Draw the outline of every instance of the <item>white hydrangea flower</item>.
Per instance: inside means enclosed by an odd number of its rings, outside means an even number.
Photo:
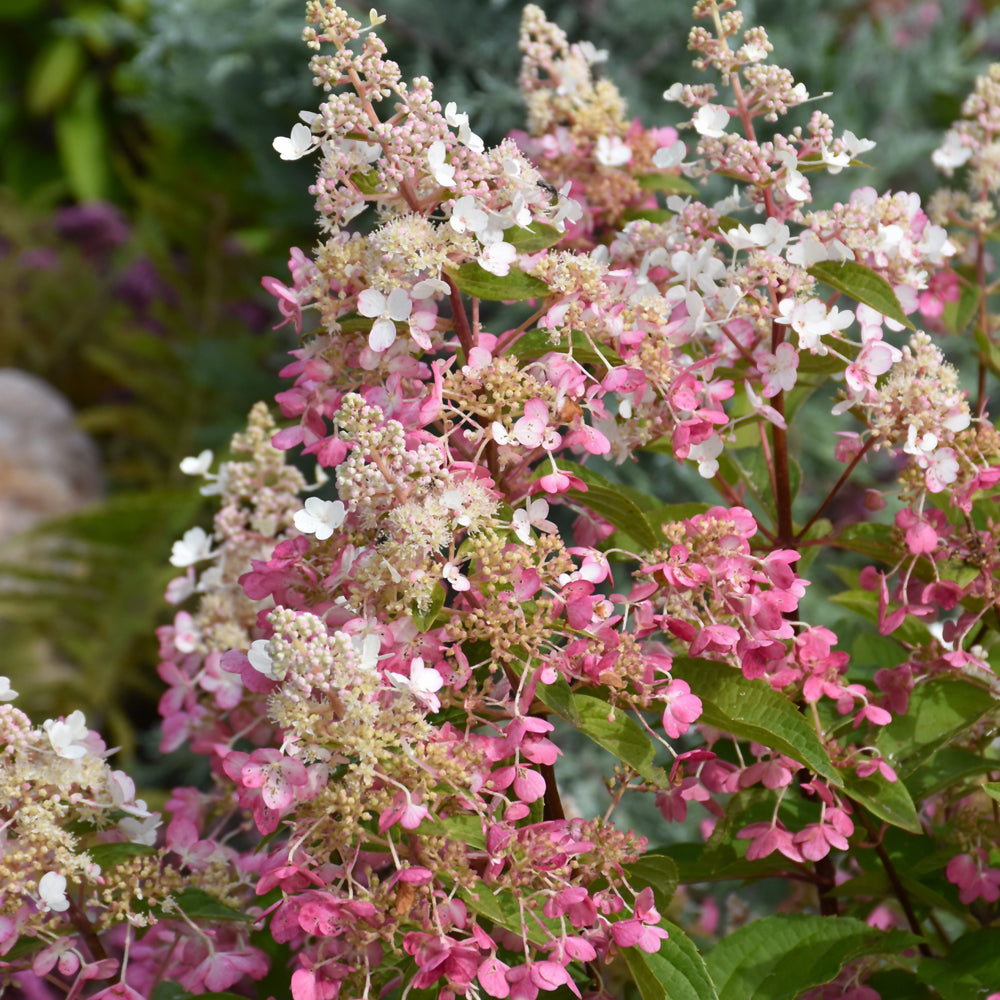
[[[43,728],[49,738],[51,746],[58,756],[68,759],[79,759],[86,755],[88,751],[86,741],[89,735],[84,714],[79,710],[75,710],[63,721],[47,719],[43,724]]]
[[[118,828],[127,838],[129,842],[149,846],[155,845],[157,837],[157,831],[161,824],[161,813],[151,813],[146,812],[143,817],[133,816],[126,816],[119,821]],[[142,799],[136,803],[145,809],[145,803]]]
[[[363,636],[356,634],[351,636],[351,641],[358,658],[358,667],[365,672],[373,670],[378,663],[381,645],[381,639],[377,633],[370,633]]]
[[[953,129],[949,129],[945,134],[942,145],[931,154],[932,163],[947,176],[951,176],[955,169],[965,164],[972,155],[972,149],[962,143],[960,134]]]
[[[279,136],[273,140],[272,145],[282,160],[290,161],[299,159],[317,149],[318,143],[308,125],[297,123],[292,128],[290,137]]]
[[[315,497],[305,499],[304,508],[294,515],[294,523],[296,528],[304,534],[314,534],[318,540],[324,540],[332,536],[333,532],[343,524],[346,516],[346,508],[341,500],[330,501]]]
[[[395,323],[408,320],[412,311],[412,302],[407,292],[401,288],[392,289],[387,297],[374,288],[367,288],[358,296],[358,310],[361,315],[375,319],[369,335],[369,346],[373,351],[382,352],[388,349],[396,339],[397,332]]]
[[[213,452],[209,449],[205,449],[197,456],[184,458],[180,464],[180,471],[186,475],[195,476],[202,476],[206,475],[211,467],[213,459]]]
[[[40,898],[47,909],[57,912],[64,912],[69,908],[70,904],[66,896],[67,880],[65,876],[55,871],[51,871],[44,874],[39,882],[38,891]]]
[[[457,233],[463,233],[467,231],[474,233],[479,233],[487,227],[489,220],[488,214],[479,207],[474,197],[470,195],[466,195],[454,201],[449,224]]]
[[[18,693],[11,688],[11,683],[9,678],[5,676],[0,676],[0,702],[7,702],[12,701],[17,698]]]
[[[205,559],[211,558],[214,554],[211,550],[211,539],[201,527],[193,527],[186,532],[181,540],[174,542],[170,559],[172,565],[183,568]]]
[[[445,187],[455,187],[455,167],[446,162],[447,150],[445,145],[442,141],[438,140],[430,145],[427,156],[432,175],[438,183]]]
[[[601,165],[608,167],[614,167],[624,165],[632,159],[632,150],[622,139],[616,136],[607,137],[603,135],[598,137],[595,154],[596,158]]]
[[[432,712],[440,710],[440,701],[436,693],[443,686],[443,677],[434,667],[426,667],[421,657],[416,657],[411,662],[409,677],[396,672],[387,671],[385,675],[395,689],[402,691],[408,691],[420,705]]]
[[[468,114],[464,112],[458,114],[456,102],[449,102],[445,108],[445,118],[449,125],[458,129],[458,137],[460,142],[475,152],[480,153],[484,151],[484,142],[480,136],[470,130]]]
[[[683,161],[687,151],[686,146],[683,141],[677,139],[669,146],[661,147],[657,149],[653,156],[653,165],[660,169],[671,169],[680,165]]]
[[[697,111],[692,121],[693,127],[702,135],[709,137],[720,137],[725,134],[730,116],[726,108],[710,104],[706,104]]]
[[[701,478],[712,479],[718,471],[719,465],[717,460],[723,449],[723,443],[719,435],[713,434],[704,441],[690,447],[688,458],[698,463],[698,471]]]
[[[511,267],[517,257],[517,252],[513,245],[503,241],[499,241],[490,244],[484,248],[478,259],[479,265],[485,270],[499,277],[508,275]]]

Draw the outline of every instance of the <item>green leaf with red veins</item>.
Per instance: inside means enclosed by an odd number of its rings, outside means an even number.
[[[492,301],[520,301],[547,297],[550,293],[549,287],[542,281],[512,266],[508,274],[501,277],[484,270],[479,264],[473,261],[457,267],[446,268],[446,272],[461,292],[480,299]]]
[[[667,921],[661,921],[660,925],[669,931],[669,938],[663,941],[657,954],[648,954],[637,948],[624,948],[621,952],[643,1000],[719,1000],[719,996],[705,963],[696,946],[679,927]]]
[[[900,323],[913,330],[915,326],[906,316],[893,289],[887,280],[871,269],[854,261],[835,262],[822,261],[807,269],[810,275],[832,288],[870,307],[885,316]]]
[[[685,680],[702,702],[703,713],[699,721],[741,738],[757,742],[800,762],[835,786],[843,785],[843,777],[832,765],[812,725],[785,696],[775,691],[765,680],[747,680],[738,669],[721,663],[677,657],[673,662],[672,675]]]

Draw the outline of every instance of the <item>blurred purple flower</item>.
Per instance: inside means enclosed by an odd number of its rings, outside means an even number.
[[[126,303],[138,314],[144,314],[156,299],[173,299],[171,291],[160,276],[153,263],[148,257],[141,257],[133,262],[122,272],[115,285],[116,296]]]
[[[129,238],[129,230],[120,211],[114,206],[105,202],[93,202],[86,204],[68,206],[57,211],[55,218],[55,226],[57,233],[78,246],[86,255],[104,256]]]
[[[19,255],[17,261],[18,266],[26,270],[44,271],[55,270],[58,266],[58,256],[54,249],[47,247],[40,247],[35,249],[25,250]]]

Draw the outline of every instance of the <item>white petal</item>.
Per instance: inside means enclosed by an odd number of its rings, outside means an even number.
[[[375,289],[371,288],[367,288],[361,292],[358,298],[358,311],[362,316],[373,318],[380,316],[385,311],[386,305],[386,300],[382,293]]]
[[[70,904],[66,896],[67,881],[65,875],[51,871],[43,875],[39,882],[39,896],[49,909],[58,912],[62,912],[68,909]]]
[[[372,350],[381,353],[388,349],[394,342],[396,338],[396,328],[392,320],[382,319],[373,324],[369,337],[369,345]]]

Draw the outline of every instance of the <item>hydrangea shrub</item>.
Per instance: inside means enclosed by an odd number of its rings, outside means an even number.
[[[677,128],[632,121],[594,46],[570,41],[535,5],[525,8],[520,44],[527,128],[488,150],[461,109],[436,101],[430,80],[404,81],[377,34],[331,2],[313,0],[305,35],[323,102],[274,144],[282,159],[315,158],[319,244],[291,251],[289,280],[263,279],[300,338],[277,397],[280,421],[261,403],[219,466],[207,452],[183,465],[219,503],[210,531],[193,526],[172,549],[174,624],[160,630],[164,753],[185,745],[211,764],[211,786],[173,790],[163,829],[80,716],[34,725],[12,705],[3,705],[3,879],[0,932],[5,974],[24,995],[82,997],[290,996],[296,1000],[390,996],[753,998],[1000,997],[995,925],[1000,888],[997,830],[997,495],[1000,443],[986,404],[997,365],[991,255],[1000,75],[982,79],[934,159],[963,185],[932,197],[858,187],[847,202],[813,207],[825,175],[861,166],[875,144],[835,127],[728,0],[698,0],[689,45],[701,76],[663,94],[682,110]],[[614,761],[603,811],[587,815],[572,797],[571,731]],[[835,523],[826,516],[869,464],[892,475]],[[705,891],[708,882],[777,886],[749,910]],[[950,333],[976,340],[971,391],[946,356]],[[615,821],[626,801],[651,800],[660,819],[642,835]],[[646,453],[648,490],[622,485],[611,474]],[[818,405],[828,440],[795,435],[795,417]],[[825,452],[831,481],[804,484],[799,458]],[[688,499],[684,466],[718,494],[714,503]],[[828,566],[844,588],[833,597],[806,598]],[[307,456],[318,471],[311,485],[288,456]]]

